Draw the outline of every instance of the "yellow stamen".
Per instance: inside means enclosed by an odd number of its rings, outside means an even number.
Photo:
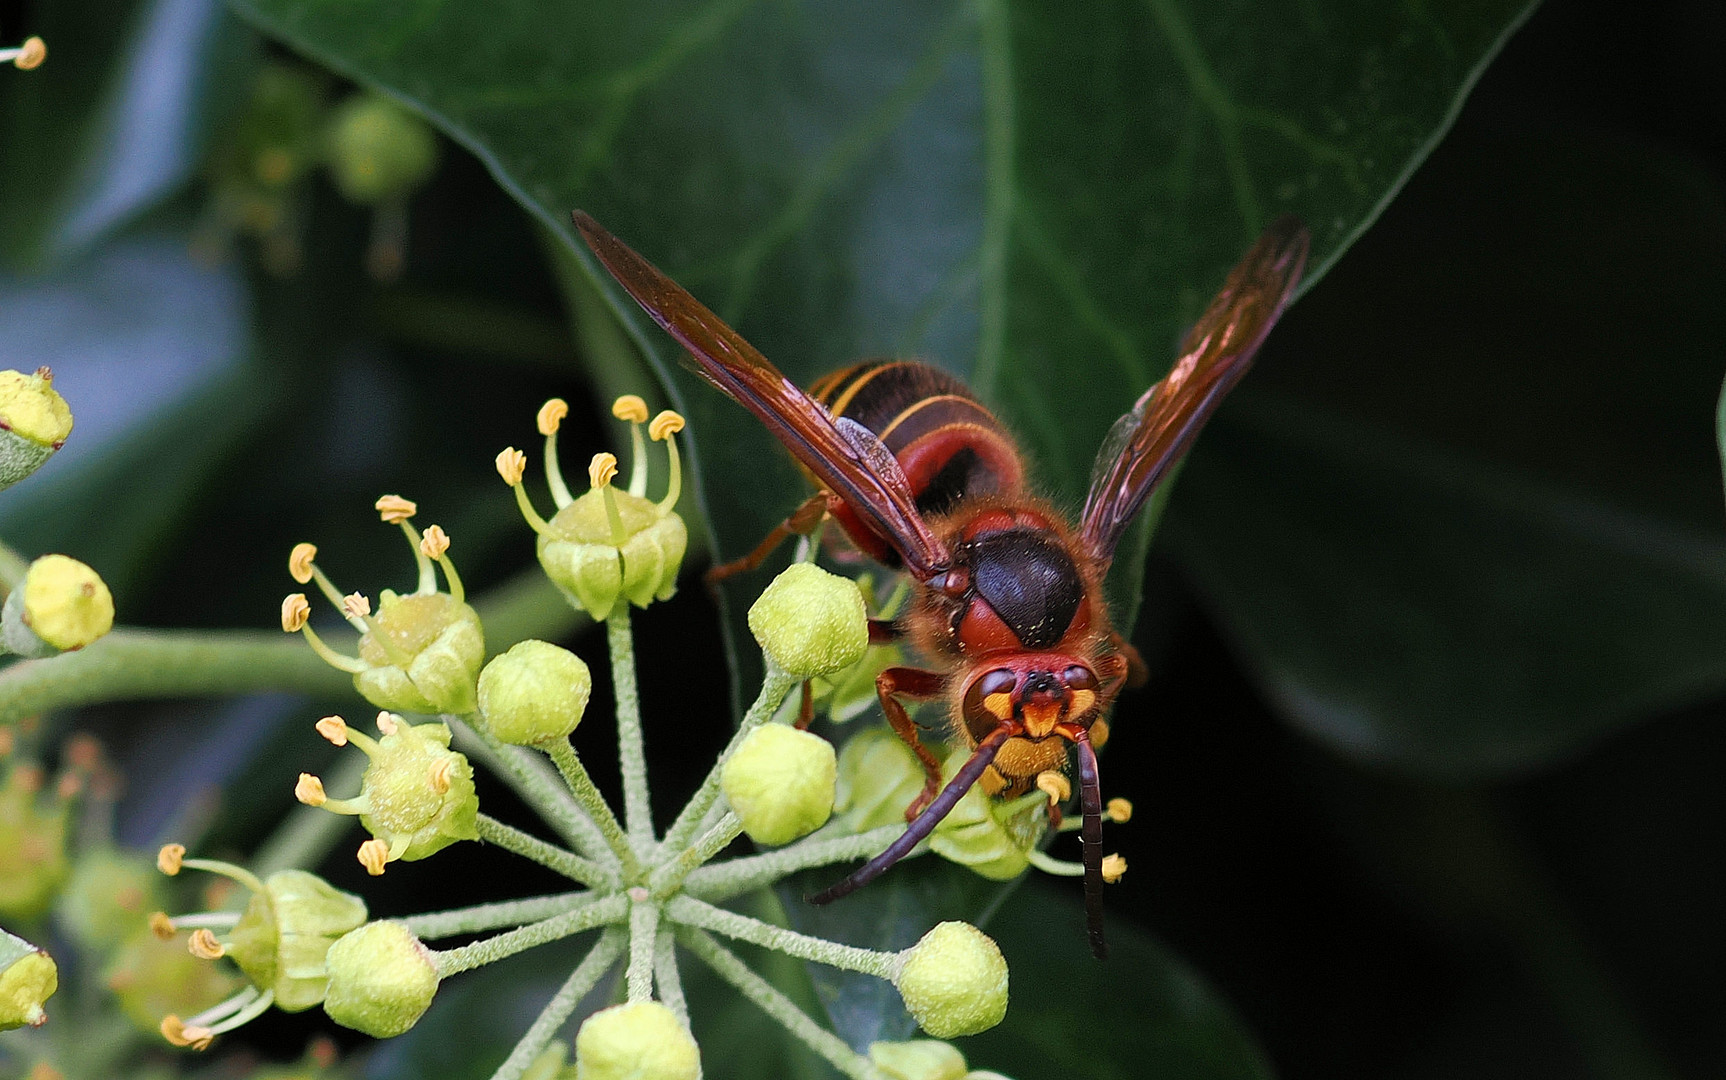
[[[609,486],[618,472],[616,456],[608,452],[601,452],[594,455],[590,463],[588,472],[591,486],[596,489],[602,489]]]
[[[1126,823],[1131,819],[1133,812],[1133,805],[1128,799],[1116,797],[1108,800],[1105,809],[1106,816],[1112,821],[1118,823]]]
[[[169,876],[175,876],[180,872],[186,852],[185,846],[177,843],[170,843],[162,846],[159,850],[156,862],[158,869],[163,873]]]
[[[388,860],[389,847],[382,839],[373,838],[361,844],[357,853],[358,860],[370,876],[381,876],[385,871],[385,867]]]
[[[298,632],[304,628],[309,618],[310,606],[304,593],[294,593],[285,598],[281,607],[281,623],[283,631],[291,633]]]
[[[348,745],[348,727],[342,717],[335,715],[330,715],[319,720],[315,726],[318,733],[329,742],[338,747]]]
[[[655,441],[665,441],[672,435],[683,430],[685,426],[685,420],[680,414],[672,410],[664,410],[654,417],[649,426],[649,435]]]
[[[314,807],[322,806],[328,799],[324,787],[320,778],[312,774],[302,772],[299,777],[294,790],[295,797],[300,803]]]
[[[434,560],[441,559],[450,546],[450,541],[446,533],[440,526],[433,524],[426,529],[419,546],[419,550],[428,557]]]
[[[633,423],[642,423],[647,421],[649,415],[647,405],[641,397],[631,394],[627,394],[616,398],[611,410],[613,416],[617,419]]]
[[[1124,875],[1127,869],[1127,862],[1119,853],[1106,856],[1102,861],[1101,872],[1106,883],[1115,883]]]
[[[526,457],[525,453],[513,447],[508,447],[496,456],[495,465],[500,476],[511,488],[520,485],[525,471]]]
[[[376,726],[383,735],[388,736],[396,734],[400,725],[400,718],[387,711],[379,711],[376,720]]]
[[[562,421],[570,412],[567,404],[562,398],[552,398],[545,402],[538,412],[536,419],[537,429],[541,435],[548,436],[558,432]]]
[[[434,790],[441,794],[447,793],[451,789],[453,760],[449,758],[441,758],[432,765],[430,772],[430,782]]]
[[[41,65],[45,60],[47,53],[45,42],[39,36],[32,36],[24,41],[19,47],[0,50],[0,63],[9,60],[20,70],[31,70]]]
[[[289,564],[290,574],[297,583],[304,584],[310,583],[313,575],[312,562],[317,552],[316,545],[303,542],[295,545],[290,555]]]
[[[1035,781],[1036,787],[1047,795],[1052,805],[1058,805],[1067,801],[1071,795],[1071,785],[1065,776],[1058,772],[1050,770],[1038,774]]]
[[[176,933],[172,919],[164,912],[159,911],[149,914],[147,925],[151,933],[160,940],[172,940]]]
[[[417,512],[417,504],[398,495],[385,495],[377,500],[374,506],[385,523],[399,524],[413,517]]]
[[[192,955],[204,960],[215,960],[225,955],[225,948],[209,928],[200,928],[193,931],[188,940],[188,950]]]
[[[345,614],[353,618],[363,618],[371,614],[371,605],[369,599],[361,593],[355,592],[343,598],[342,609]]]
[[[199,1026],[187,1026],[176,1015],[170,1014],[163,1018],[159,1029],[164,1038],[173,1045],[180,1047],[191,1047],[200,1051],[208,1048],[215,1034],[207,1028]]]

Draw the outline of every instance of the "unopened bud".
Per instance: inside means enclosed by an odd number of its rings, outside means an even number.
[[[777,724],[768,724],[751,731],[722,769],[721,786],[727,800],[753,841],[775,847],[804,836],[826,823],[833,810],[836,776],[836,754],[830,743],[812,733]]]
[[[567,737],[580,723],[591,694],[592,678],[587,664],[569,651],[543,641],[531,640],[520,642],[487,664],[481,673],[478,685],[479,710],[485,727],[505,743],[529,745]]]
[[[109,847],[98,847],[81,854],[73,865],[72,874],[56,904],[56,917],[67,934],[82,948],[103,953],[119,945],[146,917],[146,913],[160,906],[160,879],[146,854]]]
[[[346,934],[330,946],[324,960],[328,971],[328,985],[323,1004],[326,1013],[339,1024],[379,1038],[389,1038],[410,1030],[433,1001],[439,982],[434,961],[425,946],[401,923],[386,920],[369,923]]]
[[[348,200],[368,206],[405,197],[423,185],[434,171],[438,157],[438,143],[428,123],[389,99],[362,92],[340,105],[330,125],[330,173],[337,188]]]
[[[39,1026],[47,1020],[44,1005],[57,989],[57,967],[49,955],[28,942],[0,930],[0,1031],[25,1026]]]
[[[1008,967],[995,942],[975,927],[963,922],[949,921],[936,925],[915,945],[901,954],[903,962],[894,981],[909,1012],[926,1033],[942,1039],[985,1031],[999,1023],[1008,1009]]]
[[[874,1042],[869,1047],[869,1059],[893,1080],[964,1080],[967,1070],[965,1059],[958,1049],[945,1042],[930,1039],[899,1042]]]
[[[0,628],[6,648],[21,655],[36,657],[85,647],[111,631],[114,620],[114,605],[111,593],[98,574],[86,564],[63,555],[46,555],[32,562],[21,585],[12,591],[0,612]]]
[[[752,634],[773,663],[789,674],[802,678],[833,674],[859,661],[868,646],[867,613],[862,594],[854,581],[829,573],[812,563],[797,562],[788,567],[772,582],[749,610],[748,623]]]
[[[575,1039],[576,1075],[583,1080],[695,1080],[701,1073],[699,1051],[696,1043],[671,1010],[657,1001],[642,1001],[609,1007],[593,1014],[581,1026]]]
[[[60,447],[71,432],[73,420],[66,402],[52,386],[49,370],[43,367],[30,376],[14,370],[0,371],[0,489],[11,486],[35,471]],[[31,41],[40,46],[40,38]]]

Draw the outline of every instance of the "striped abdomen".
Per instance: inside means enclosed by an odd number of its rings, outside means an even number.
[[[865,362],[823,377],[810,388],[810,394],[837,416],[847,417],[869,429],[892,451],[910,481],[920,511],[927,516],[944,515],[966,499],[984,495],[1013,495],[1020,491],[1024,473],[1017,450],[1000,423],[957,378],[929,365],[915,361]],[[836,515],[848,533],[870,554],[892,566],[897,560],[848,513]]]

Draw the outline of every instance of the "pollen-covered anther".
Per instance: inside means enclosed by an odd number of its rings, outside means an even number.
[[[562,421],[569,413],[569,407],[562,398],[551,398],[543,404],[536,416],[536,427],[541,435],[550,436],[558,431]]]
[[[45,60],[47,53],[45,42],[38,36],[32,36],[24,41],[21,46],[0,50],[0,62],[11,61],[16,68],[23,70],[31,70],[41,65]],[[47,367],[38,368],[37,374],[47,380]]]
[[[295,797],[300,803],[314,807],[322,806],[328,799],[322,782],[320,778],[312,774],[301,772],[294,790]]]
[[[363,618],[371,614],[371,602],[363,593],[355,592],[343,597],[342,609],[349,617]]]
[[[189,1047],[201,1051],[207,1049],[213,1040],[214,1032],[204,1026],[186,1026],[178,1016],[170,1014],[163,1018],[160,1025],[160,1031],[164,1038],[173,1045],[181,1047]]]
[[[156,861],[156,865],[161,872],[169,876],[175,876],[180,872],[186,852],[185,846],[177,843],[164,844],[159,850]]]
[[[209,928],[198,928],[192,932],[188,940],[188,950],[192,955],[205,960],[213,960],[221,958],[226,953],[226,949]]]
[[[304,584],[310,583],[313,577],[312,564],[317,552],[316,546],[310,543],[303,542],[295,545],[290,554],[289,565],[290,574],[297,583]]]
[[[1102,862],[1101,871],[1104,881],[1111,884],[1120,880],[1127,870],[1127,861],[1117,853],[1105,856]]]
[[[412,518],[417,512],[417,504],[398,495],[386,495],[379,498],[374,505],[384,523],[399,524]]]
[[[303,629],[309,619],[310,605],[305,595],[301,593],[294,593],[285,598],[281,607],[281,624],[284,632],[295,633]]]
[[[166,941],[171,940],[177,934],[172,919],[164,911],[155,911],[148,916],[147,924],[150,931],[157,939]]]
[[[450,546],[450,539],[440,526],[434,524],[426,528],[419,546],[421,553],[434,560],[441,559]]]
[[[1116,797],[1109,800],[1105,807],[1105,814],[1113,823],[1127,823],[1133,815],[1133,804],[1128,799]]]
[[[525,453],[513,447],[508,447],[496,456],[495,465],[500,476],[509,487],[516,487],[521,483],[525,471],[526,461]]]
[[[431,766],[429,777],[432,788],[440,794],[447,793],[452,785],[453,758],[440,758]]]
[[[633,423],[643,423],[647,421],[649,416],[647,405],[641,397],[631,394],[626,394],[617,398],[613,404],[611,411],[613,416],[617,419]]]
[[[381,876],[384,872],[388,860],[389,846],[384,840],[373,838],[362,843],[359,847],[356,857],[370,876]]]
[[[1053,806],[1065,803],[1071,796],[1071,785],[1069,780],[1059,772],[1049,770],[1038,774],[1035,782],[1037,788],[1045,793]]]
[[[601,489],[610,486],[618,471],[617,458],[609,452],[601,452],[594,455],[590,463],[588,471],[591,486],[595,489]]]
[[[674,434],[683,430],[685,426],[685,421],[682,415],[672,410],[664,410],[655,416],[649,426],[649,435],[655,441],[664,441]]]
[[[332,714],[317,721],[315,728],[320,735],[335,746],[345,746],[348,742],[348,727],[342,717]]]

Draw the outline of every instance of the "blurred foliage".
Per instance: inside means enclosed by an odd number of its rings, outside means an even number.
[[[1075,505],[1103,429],[1167,364],[1172,343],[1264,220],[1287,208],[1315,228],[1313,282],[1178,480],[1144,587],[1129,556],[1116,577],[1158,679],[1123,705],[1104,783],[1142,808],[1124,841],[1133,872],[1111,892],[1121,958],[1091,969],[1068,902],[954,882],[950,867],[909,867],[821,916],[826,932],[901,937],[940,909],[991,910],[1020,989],[1007,1025],[967,1053],[1016,1078],[1071,1074],[1070,1054],[1090,1054],[1088,1075],[1251,1075],[1708,1076],[1726,1068],[1711,1022],[1726,1005],[1717,910],[1723,833],[1712,781],[1726,668],[1726,559],[1716,430],[1726,312],[1726,102],[1713,71],[1726,31],[1716,4],[1678,0],[1639,13],[1573,0],[1537,14],[1448,141],[1388,210],[1526,4],[1032,5],[347,5],[318,0],[237,0],[244,24],[212,0],[34,4],[0,33],[47,37],[51,57],[38,72],[0,71],[1,367],[51,365],[80,422],[65,452],[0,502],[0,535],[29,553],[64,549],[97,566],[134,625],[270,627],[291,542],[315,536],[340,579],[400,577],[393,535],[359,525],[382,490],[416,496],[463,545],[463,567],[478,590],[509,580],[532,552],[489,462],[552,393],[572,399],[571,457],[603,447],[599,402],[657,371],[665,399],[690,414],[696,476],[717,551],[744,550],[801,497],[796,472],[746,415],[698,383],[572,245],[566,212],[579,204],[674,274],[801,381],[858,356],[915,352],[966,374],[1016,428],[1051,496]],[[365,86],[384,90],[459,144],[399,220],[342,201],[322,171],[324,143],[293,130],[310,159],[266,215],[234,194],[231,150],[259,71],[297,71],[326,111]],[[292,772],[319,751],[277,724],[311,708],[272,700],[51,717],[109,731],[134,781],[121,822],[143,844],[195,790],[263,791],[214,824],[217,842],[250,847],[286,805]],[[721,654],[690,642],[689,621],[720,618],[691,594],[673,622],[644,621],[650,744],[691,775],[725,736]],[[532,1009],[533,973],[503,966],[476,1013],[372,1057],[372,1076],[408,1075],[428,1059],[475,1076]],[[777,980],[853,1034],[903,1023],[892,1000],[839,1016],[843,988],[793,969]],[[765,1035],[758,1014],[725,999],[712,1005],[739,1071]],[[381,889],[405,911],[435,879],[453,905],[485,882],[406,875]],[[254,1036],[276,1058],[298,1055],[310,1026],[280,1018]],[[367,274],[391,241],[405,261],[391,285]],[[760,1059],[761,1075],[807,1075],[812,1064]],[[1174,942],[1186,964],[1131,925],[1134,917]]]

